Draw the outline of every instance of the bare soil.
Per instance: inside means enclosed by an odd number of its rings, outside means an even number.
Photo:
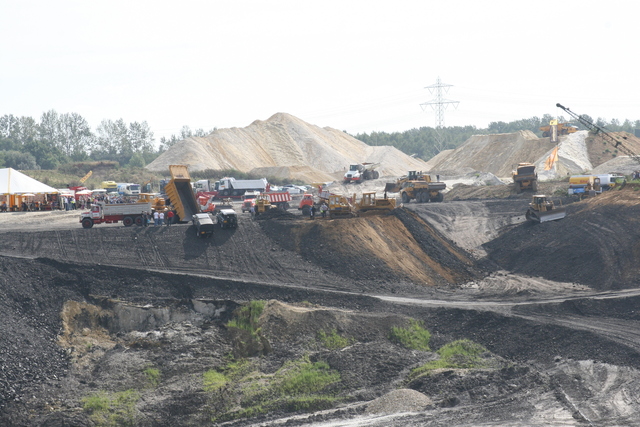
[[[228,425],[435,425],[635,425],[640,414],[640,306],[637,223],[640,212],[638,191],[613,191],[593,199],[568,204],[566,219],[532,226],[523,219],[529,196],[508,194],[487,200],[475,188],[469,197],[461,188],[443,203],[408,204],[389,215],[337,220],[304,218],[296,211],[272,213],[255,221],[244,213],[236,230],[217,230],[213,239],[198,239],[190,223],[163,227],[125,227],[116,224],[82,229],[74,212],[0,214],[0,423],[4,425],[90,426],[98,423],[83,403],[87,396],[133,390],[138,394],[132,415],[136,425],[214,425],[233,390],[218,394],[204,389],[203,374],[211,369],[222,371],[232,356],[248,360],[258,384],[290,362],[305,357],[326,363],[341,379],[325,391],[335,398],[331,406],[306,411],[276,404],[267,411],[224,423]],[[409,381],[410,370],[439,357],[434,351],[451,341],[466,338],[487,348],[482,368],[439,370]],[[261,338],[256,341],[235,331],[227,323],[241,304],[254,300],[268,301],[259,320]],[[420,320],[431,333],[430,351],[409,350],[388,338],[392,327],[408,325],[410,319]],[[350,341],[346,348],[328,349],[318,340],[319,332],[335,331]],[[397,390],[407,390],[426,396],[411,395],[412,406],[403,405]],[[158,381],[151,382],[145,372],[150,367],[161,373]]]

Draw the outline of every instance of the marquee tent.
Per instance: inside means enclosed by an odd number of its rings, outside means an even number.
[[[56,194],[60,192],[58,190],[34,179],[18,171],[11,168],[6,168],[4,169],[0,169],[0,195],[15,195],[17,196],[27,194]]]

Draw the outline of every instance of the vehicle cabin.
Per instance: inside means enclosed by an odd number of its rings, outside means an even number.
[[[216,215],[217,224],[218,224],[220,228],[237,228],[238,223],[237,220],[237,216],[236,212],[232,209],[221,209]]]

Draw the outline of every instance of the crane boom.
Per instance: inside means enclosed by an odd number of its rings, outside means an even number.
[[[557,102],[556,106],[564,110],[564,111],[596,134],[600,133],[602,137],[621,151],[639,163],[640,163],[640,156],[636,154],[624,144],[624,140],[628,140],[626,136],[615,136],[602,127],[592,122],[583,116],[575,113],[568,108]]]

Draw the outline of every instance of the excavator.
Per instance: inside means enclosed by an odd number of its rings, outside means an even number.
[[[527,220],[537,223],[541,223],[551,221],[562,219],[566,217],[566,209],[563,207],[555,207],[554,203],[544,195],[534,195],[525,216]]]

